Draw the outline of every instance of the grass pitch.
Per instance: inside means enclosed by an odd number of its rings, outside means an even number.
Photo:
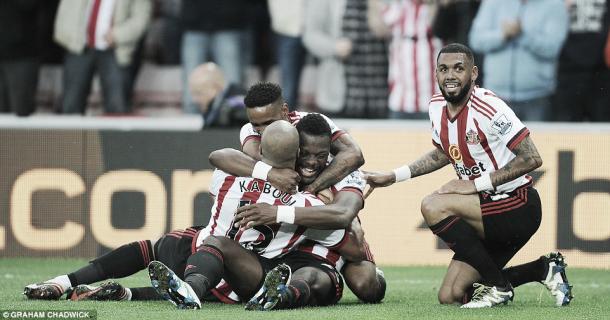
[[[346,287],[343,298],[337,306],[320,308],[312,308],[267,312],[245,312],[242,306],[205,303],[202,310],[177,310],[169,302],[163,301],[139,302],[97,302],[39,301],[26,300],[22,294],[24,286],[30,283],[39,282],[74,270],[86,263],[84,259],[72,259],[1,258],[0,263],[0,310],[97,310],[97,319],[133,319],[144,320],[167,319],[220,319],[224,320],[249,319],[315,320],[324,319],[504,319],[610,319],[610,274],[608,270],[568,269],[569,280],[574,286],[574,299],[570,306],[561,308],[554,307],[553,299],[541,284],[528,284],[515,289],[515,300],[507,306],[478,310],[462,310],[455,306],[440,306],[436,299],[436,293],[445,271],[445,267],[383,267],[388,285],[385,299],[382,304],[374,305],[360,304]],[[148,275],[143,271],[131,277],[118,281],[128,286],[144,286],[149,285]]]

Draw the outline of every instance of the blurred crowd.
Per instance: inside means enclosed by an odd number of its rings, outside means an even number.
[[[94,77],[98,76],[104,114],[129,114],[133,112],[134,85],[143,62],[181,67],[182,113],[203,115],[207,125],[231,125],[230,111],[244,107],[239,98],[247,85],[245,71],[253,66],[259,70],[263,80],[276,65],[285,100],[293,111],[304,107],[301,78],[306,64],[315,66],[314,97],[307,107],[337,117],[376,119],[426,119],[428,101],[438,90],[435,78],[436,55],[444,44],[455,42],[466,44],[474,50],[481,75],[476,82],[504,99],[524,121],[610,121],[610,0],[52,0],[1,0],[0,5],[0,112],[28,116],[36,111],[36,93],[41,65],[60,65],[62,70],[62,93],[54,111],[61,114],[85,114]]]

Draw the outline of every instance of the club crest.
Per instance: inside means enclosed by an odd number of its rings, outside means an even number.
[[[471,145],[475,145],[480,143],[480,138],[477,132],[472,129],[470,129],[466,134],[466,140],[467,144]]]

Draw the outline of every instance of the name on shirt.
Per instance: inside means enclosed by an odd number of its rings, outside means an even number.
[[[259,192],[265,194],[269,194],[273,197],[280,200],[283,205],[291,206],[295,204],[296,202],[291,194],[283,192],[277,189],[272,187],[268,182],[261,183],[261,181],[256,180],[252,180],[247,186],[245,181],[241,181],[239,184],[240,188],[240,192],[244,193],[247,192]]]

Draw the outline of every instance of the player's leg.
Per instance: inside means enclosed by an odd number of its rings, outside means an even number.
[[[494,262],[483,244],[482,239],[485,233],[481,216],[481,209],[478,195],[441,194],[433,193],[422,200],[421,210],[425,220],[433,233],[440,237],[449,247],[467,263],[477,270],[487,285],[505,289],[510,292],[510,285]]]
[[[61,275],[38,284],[32,284],[25,287],[24,295],[31,299],[59,299],[69,288],[84,284],[88,284],[113,278],[122,278],[136,273],[144,269],[148,264],[153,256],[153,246],[151,240],[144,240],[126,244],[103,255],[93,260],[85,266],[73,272],[67,274]]]
[[[280,259],[281,263],[266,274],[262,288],[246,305],[246,310],[264,310],[297,308],[307,306],[325,306],[335,304],[342,298],[343,282],[339,273],[334,267],[315,258],[311,255],[298,252],[294,252]],[[290,270],[295,270],[293,274]]]
[[[347,262],[342,271],[346,284],[354,294],[362,301],[366,303],[378,303],[382,301],[385,295],[386,287],[386,283],[384,275],[382,271],[378,269],[374,262],[370,261],[363,261],[359,262]]]
[[[217,285],[222,278],[226,280],[237,294],[243,299],[248,299],[256,292],[260,285],[264,274],[262,265],[257,256],[252,252],[245,249],[235,241],[225,237],[219,237],[211,236],[204,241],[203,245],[199,247],[196,253],[189,257],[185,273],[185,281],[191,285],[199,297]]]
[[[452,304],[456,303],[460,304],[468,302],[464,300],[465,295],[469,300],[469,290],[470,292],[473,284],[481,279],[481,275],[471,266],[463,261],[457,260],[455,256],[450,263],[438,293],[438,299],[441,304]]]

